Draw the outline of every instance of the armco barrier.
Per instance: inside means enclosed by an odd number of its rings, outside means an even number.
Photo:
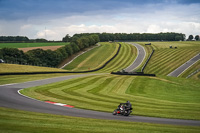
[[[142,72],[111,72],[111,74],[120,75],[127,75],[140,76],[157,76],[154,74],[145,74]]]
[[[149,57],[145,63],[141,70],[143,72],[146,66],[153,54],[155,50],[152,48],[152,51]]]
[[[110,62],[118,55],[121,48],[121,44],[119,42],[119,47],[115,55],[104,64],[100,67],[96,69],[85,71],[74,71],[76,72],[71,71],[67,71],[61,72],[63,71],[59,71],[55,72],[57,71],[51,72],[22,72],[8,73],[0,73],[0,75],[21,75],[36,74],[45,74],[60,73],[83,73],[94,72],[104,68],[109,62]]]

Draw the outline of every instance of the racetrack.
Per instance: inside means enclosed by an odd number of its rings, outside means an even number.
[[[162,124],[183,125],[198,126],[200,126],[200,121],[192,120],[169,119],[163,118],[148,117],[140,116],[130,116],[126,117],[122,116],[113,116],[111,111],[110,113],[106,112],[101,112],[89,110],[80,109],[76,108],[70,108],[51,104],[41,101],[36,100],[22,95],[18,92],[22,89],[30,87],[38,86],[52,83],[60,81],[67,80],[74,78],[83,77],[83,76],[98,75],[96,74],[80,74],[78,75],[73,75],[47,79],[28,82],[16,84],[0,85],[0,107],[3,107],[16,109],[28,111],[45,113],[62,115],[80,117],[99,119],[118,120],[122,121],[141,122],[153,123]],[[143,60],[145,56],[145,50],[143,54],[141,54],[141,51],[143,50],[139,50],[137,59],[140,58],[140,61],[135,61],[131,66],[127,68],[127,71],[132,71],[134,68],[134,64],[135,68],[140,65]],[[134,103],[133,105],[133,112],[134,110]],[[142,59],[140,56],[143,55]],[[135,63],[139,64],[137,65],[135,65]]]
[[[173,71],[169,74],[166,76],[178,77],[180,75],[195,63],[199,60],[200,60],[200,53],[198,54],[188,61],[179,67],[175,70]]]
[[[190,120],[169,119],[163,118],[146,117],[140,116],[131,116],[127,117],[121,116],[113,116],[112,113],[102,112],[72,108],[64,107],[51,104],[29,98],[19,94],[18,91],[25,88],[30,87],[38,86],[51,83],[74,78],[92,75],[95,75],[93,74],[81,74],[79,75],[74,75],[48,79],[33,81],[24,83],[5,85],[1,85],[0,88],[0,107],[4,107],[17,109],[21,110],[37,112],[54,114],[71,116],[80,117],[92,118],[99,119],[120,120],[123,121],[142,122],[155,123],[164,124],[183,125],[200,126],[200,121]],[[133,108],[134,110],[134,106],[133,104]]]
[[[144,59],[146,55],[146,53],[143,47],[144,46],[142,46],[138,44],[132,43],[128,43],[134,45],[137,49],[138,54],[137,55],[136,59],[135,60],[130,66],[123,70],[127,71],[125,72],[130,72],[134,70],[138,67],[140,66]]]

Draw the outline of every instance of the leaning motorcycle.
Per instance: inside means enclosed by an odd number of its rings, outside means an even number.
[[[112,114],[115,115],[116,115],[119,114],[117,115],[129,116],[132,111],[132,108],[128,108],[127,109],[126,104],[120,104],[116,110],[114,110]]]

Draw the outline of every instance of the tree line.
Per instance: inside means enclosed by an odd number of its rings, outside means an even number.
[[[31,42],[29,43],[33,42],[31,43],[38,42],[50,42],[47,40],[42,38],[32,39],[27,38],[29,37],[23,36],[0,36],[0,41],[1,43],[12,42],[17,42],[15,43],[20,42]]]
[[[0,59],[3,59],[5,62],[10,63],[23,64],[41,66],[51,67],[55,67],[65,59],[69,57],[71,55],[78,52],[83,49],[91,46],[94,45],[99,42],[99,38],[98,35],[93,34],[93,35],[84,36],[77,38],[79,37],[72,37],[71,40],[70,44],[64,45],[66,46],[61,47],[54,51],[50,50],[36,49],[31,50],[25,53],[23,51],[16,48],[4,48],[0,49]]]
[[[87,35],[95,34],[98,35],[101,42],[110,41],[176,41],[185,40],[185,34],[179,33],[170,32],[168,33],[129,33],[131,34],[125,33],[86,33],[76,34],[73,36],[79,37]],[[63,42],[65,40],[70,40],[69,34],[63,38]]]

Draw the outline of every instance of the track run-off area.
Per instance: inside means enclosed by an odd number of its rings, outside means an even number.
[[[56,78],[52,78],[43,80],[33,81],[24,83],[5,85],[1,85],[0,88],[0,106],[3,107],[17,109],[28,111],[38,112],[45,113],[49,113],[54,114],[71,116],[80,117],[92,118],[99,119],[120,120],[124,121],[141,122],[153,123],[166,124],[181,125],[200,126],[200,121],[190,120],[171,119],[161,118],[150,117],[136,116],[131,116],[127,117],[121,116],[113,116],[111,112],[110,113],[104,112],[94,111],[81,109],[64,107],[51,104],[41,101],[25,96],[20,93],[20,90],[25,88],[43,85],[64,80],[67,80],[79,77],[94,75],[95,74],[83,74],[81,75],[74,75]]]
[[[109,114],[106,109],[101,111],[101,107],[96,107],[98,111],[88,110],[83,107],[79,107],[82,105],[78,105],[78,108],[71,108],[55,105],[44,102],[47,101],[53,101],[58,98],[53,99],[31,98],[27,96],[21,94],[24,90],[25,92],[26,88],[46,85],[47,90],[50,83],[48,92],[44,92],[37,90],[40,94],[45,93],[51,97],[55,96],[62,100],[66,97],[62,95],[70,96],[69,101],[77,100],[77,102],[82,99],[85,103],[81,103],[87,105],[88,99],[96,99],[91,105],[95,106],[95,102],[99,100],[103,106],[105,102],[107,102],[116,103],[116,105],[112,105],[117,107],[117,103],[119,103],[120,101],[124,102],[125,98],[120,98],[116,101],[117,97],[111,96],[107,90],[108,89],[113,95],[114,91],[116,95],[120,94],[124,94],[124,97],[131,96],[124,93],[133,93],[135,94],[134,90],[129,89],[125,90],[119,88],[127,88],[134,85],[135,80],[139,80],[140,77],[126,77],[122,78],[119,76],[115,76],[105,73],[100,73],[96,74],[80,74],[47,79],[28,82],[15,84],[1,85],[0,88],[0,107],[4,107],[29,111],[54,114],[70,116],[90,118],[101,119],[116,120],[138,122],[154,123],[163,124],[181,125],[196,126],[200,126],[200,120],[192,120],[174,119],[162,118],[138,116],[142,114],[132,115],[128,117],[118,116],[113,116],[111,111]],[[136,59],[130,66],[126,68],[127,71],[131,71],[139,66],[144,60],[146,54],[145,50],[139,44],[133,46],[136,46],[138,51],[138,55]],[[142,92],[147,90],[139,90],[140,88],[145,86],[139,86],[137,91],[137,95],[130,97],[137,97],[133,104],[133,113],[134,111],[134,104],[137,104],[137,102],[141,102],[139,106],[143,105],[144,107],[149,106],[146,104],[151,104],[151,98],[147,97],[144,97],[145,101],[141,98],[146,93]],[[51,87],[56,87],[53,85],[51,86],[51,83],[55,83],[60,82],[58,87],[62,88],[62,85],[68,84],[72,91],[68,91],[65,87],[66,92],[63,94],[56,95]],[[176,108],[173,102],[168,102],[163,99],[160,99],[159,102],[161,102],[159,106],[156,106],[160,103],[155,103],[158,101],[153,101],[153,106],[162,108],[162,104],[169,104],[169,108]],[[161,81],[164,79],[154,78],[149,78],[148,76],[147,81],[151,79],[156,83],[165,82],[165,84],[169,83],[173,86],[175,84],[179,84],[169,80]],[[180,105],[176,107],[178,108],[185,108]],[[60,105],[69,103],[60,102]],[[80,87],[84,88],[82,93]],[[61,93],[65,92],[62,89],[60,92]],[[90,93],[85,96],[85,92]],[[78,85],[77,83],[79,79],[80,83]],[[139,109],[143,109],[139,107],[138,112],[140,112]],[[97,84],[95,87],[93,83]],[[109,86],[105,89],[107,84]],[[87,89],[89,88],[96,88],[94,89]],[[158,109],[156,113],[160,112]],[[148,99],[149,98],[149,103],[147,103]],[[161,95],[158,99],[163,96]],[[78,96],[80,99],[77,99]],[[165,110],[165,107],[162,109]]]

